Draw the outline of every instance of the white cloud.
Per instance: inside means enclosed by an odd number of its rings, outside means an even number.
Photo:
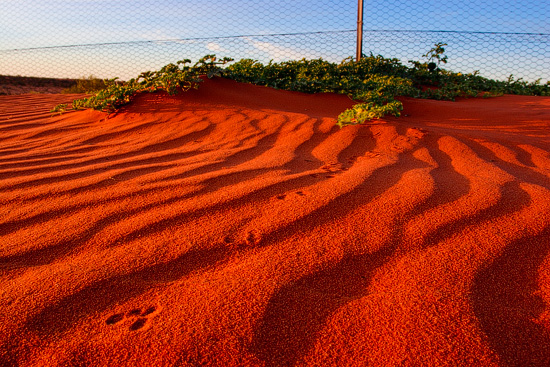
[[[208,50],[218,52],[225,52],[229,51],[218,44],[214,42],[211,42],[207,44],[206,47]]]
[[[261,51],[266,52],[273,61],[278,62],[288,60],[298,60],[303,58],[312,59],[319,57],[312,54],[313,53],[306,52],[288,47],[278,45],[273,43],[257,41],[250,38],[245,38],[252,46]]]

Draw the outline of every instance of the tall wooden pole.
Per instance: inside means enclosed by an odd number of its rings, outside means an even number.
[[[362,56],[362,48],[363,26],[363,0],[358,0],[358,10],[357,15],[358,13],[357,22],[357,42],[356,57],[356,61],[360,60]]]

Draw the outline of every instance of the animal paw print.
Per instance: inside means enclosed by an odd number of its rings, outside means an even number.
[[[296,191],[293,193],[285,194],[281,194],[276,196],[276,199],[280,200],[284,200],[285,199],[290,195],[295,194],[299,196],[306,196],[306,194],[302,191]]]
[[[261,236],[257,233],[254,231],[249,231],[246,236],[245,238],[245,242],[248,246],[252,246],[256,245],[260,242],[261,238]]]
[[[374,151],[370,151],[365,154],[365,157],[368,158],[373,158],[377,157],[381,155],[381,152],[373,150]],[[360,158],[362,158],[361,156]]]
[[[145,318],[139,318],[131,324],[129,328],[129,330],[134,331],[140,329],[146,325],[147,319]]]
[[[106,324],[111,325],[115,324],[123,320],[124,318],[124,314],[122,314],[118,313],[120,314],[115,314],[110,316],[106,321]]]
[[[328,163],[320,167],[321,169],[325,171],[325,178],[331,178],[335,177],[335,174],[338,173],[342,172],[343,170],[342,164],[338,163]]]
[[[146,326],[149,317],[153,316],[154,314],[158,312],[157,308],[154,305],[144,309],[140,308],[133,309],[126,313],[120,313],[114,314],[109,317],[105,321],[107,325],[114,325],[119,323],[126,319],[130,321],[131,323],[129,327],[129,331],[135,331],[140,329]]]
[[[358,156],[350,156],[352,157],[348,157],[346,161],[347,161],[348,164],[352,164],[357,160]]]

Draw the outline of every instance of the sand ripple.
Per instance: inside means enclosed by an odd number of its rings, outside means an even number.
[[[205,82],[200,90],[173,97],[161,93],[141,95],[133,104],[111,118],[94,110],[51,116],[49,109],[76,96],[50,95],[0,96],[0,364],[8,366],[126,365],[183,366],[211,365],[228,366],[418,366],[422,365],[549,366],[550,362],[550,98],[515,96],[447,102],[404,99],[404,117],[341,129],[334,126],[335,116],[353,103],[346,97],[285,92],[218,79]]]

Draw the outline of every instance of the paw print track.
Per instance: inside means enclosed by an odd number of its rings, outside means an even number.
[[[248,246],[252,246],[257,245],[260,241],[260,236],[254,231],[249,231],[246,236],[245,241]]]
[[[129,330],[134,331],[140,329],[146,325],[147,319],[145,318],[138,318],[135,322],[130,325]]]
[[[145,316],[153,313],[157,310],[156,309],[154,306],[151,306],[141,313],[141,316]]]
[[[108,325],[114,325],[119,323],[126,319],[131,323],[128,329],[131,331],[135,331],[143,328],[147,323],[149,317],[154,316],[154,314],[158,312],[157,308],[154,306],[150,306],[146,308],[136,308],[129,311],[125,313],[117,313],[112,315],[106,319],[105,323]]]
[[[136,316],[140,314],[141,312],[141,310],[139,309],[134,309],[130,311],[129,311],[127,315],[128,316]]]
[[[281,194],[276,196],[277,199],[282,200],[286,199],[289,196],[286,194]],[[305,196],[306,194],[302,191],[296,191],[295,194],[299,196]],[[317,177],[316,175],[315,177]]]
[[[123,320],[124,316],[124,314],[122,314],[118,313],[120,314],[115,314],[111,316],[106,320],[106,324],[111,325],[115,324]]]

